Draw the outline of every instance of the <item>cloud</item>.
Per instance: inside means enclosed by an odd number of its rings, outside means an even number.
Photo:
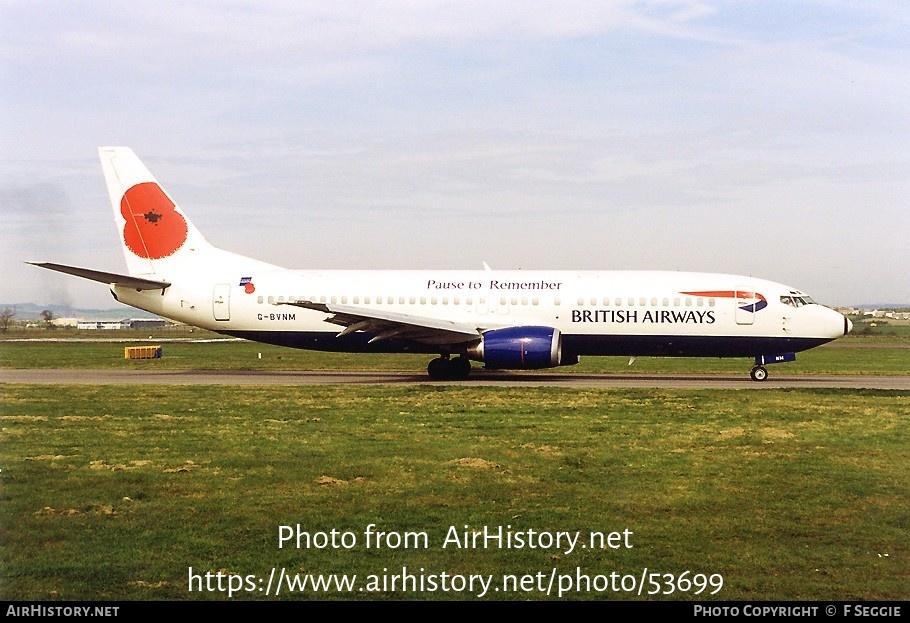
[[[214,242],[278,263],[305,266],[476,266],[479,256],[501,266],[648,267],[741,270],[806,287],[825,282],[830,243],[889,267],[903,260],[893,240],[910,236],[906,145],[910,136],[910,70],[906,66],[910,7],[902,3],[654,0],[610,2],[279,2],[7,3],[0,29],[0,112],[1,203],[10,232],[3,247],[61,252],[47,259],[122,268],[95,152],[99,144],[130,144]],[[886,219],[886,226],[843,227],[864,210]],[[753,236],[799,254],[756,253]],[[868,287],[868,279],[847,269],[849,291]],[[14,280],[31,277],[11,269]],[[885,276],[898,284],[897,269]],[[896,298],[889,293],[862,298]]]

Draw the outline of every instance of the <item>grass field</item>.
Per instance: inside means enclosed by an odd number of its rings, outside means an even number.
[[[101,387],[4,385],[0,464],[2,570],[0,596],[5,599],[228,599],[227,586],[240,587],[233,599],[263,599],[273,567],[296,576],[346,574],[353,588],[283,592],[278,598],[401,599],[543,599],[552,573],[551,599],[562,586],[564,599],[891,600],[910,598],[910,479],[910,403],[907,392],[828,390],[578,390],[547,388],[480,388],[422,385],[402,387]],[[468,534],[501,526],[515,534],[564,532],[587,544],[593,535],[629,531],[627,547],[469,548],[444,543],[450,527]],[[350,548],[278,546],[280,525],[308,532],[350,532]],[[389,585],[404,570],[437,581],[436,591]],[[379,547],[365,545],[369,525],[389,534]],[[486,591],[466,585],[471,574],[490,580]],[[644,574],[643,595],[621,589],[640,582]],[[579,591],[578,574],[594,579]],[[199,579],[190,592],[190,567]]]
[[[0,367],[7,368],[182,369],[247,370],[322,370],[425,371],[430,355],[406,355],[324,353],[291,349],[242,341],[219,340],[205,343],[182,342],[162,343],[163,358],[150,360],[125,360],[123,354],[124,346],[144,342],[0,342]],[[796,362],[770,366],[771,376],[783,374],[865,374],[910,375],[910,349],[904,342],[852,341],[846,340],[798,354]],[[629,366],[627,357],[583,357],[580,364],[551,370],[560,373],[597,373],[646,374],[661,373],[738,374],[746,377],[753,361],[746,358],[722,359],[662,358],[642,357]]]

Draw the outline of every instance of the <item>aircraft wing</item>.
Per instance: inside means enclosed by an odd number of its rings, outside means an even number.
[[[411,340],[430,345],[449,345],[468,344],[480,340],[481,328],[471,325],[444,320],[346,305],[329,304],[298,300],[294,302],[278,303],[278,305],[290,305],[331,314],[325,321],[345,327],[337,334],[337,338],[358,331],[363,331],[375,334],[370,343],[392,338]]]
[[[138,290],[154,290],[168,288],[172,283],[125,275],[47,262],[25,262],[32,265],[84,278],[98,282],[132,288]]]

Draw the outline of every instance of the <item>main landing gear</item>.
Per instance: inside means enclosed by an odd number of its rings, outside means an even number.
[[[428,375],[434,380],[462,380],[468,378],[471,368],[470,360],[462,355],[452,359],[445,355],[430,361],[427,368]]]
[[[750,375],[751,379],[758,382],[766,380],[768,377],[768,372],[766,368],[762,366],[754,366],[751,370]]]

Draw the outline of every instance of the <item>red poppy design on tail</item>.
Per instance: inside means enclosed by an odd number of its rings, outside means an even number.
[[[123,238],[128,248],[137,256],[150,259],[160,259],[171,255],[179,249],[187,239],[188,227],[185,218],[175,210],[175,205],[155,182],[145,182],[133,186],[125,192],[121,201],[121,214],[126,222],[123,232]]]

